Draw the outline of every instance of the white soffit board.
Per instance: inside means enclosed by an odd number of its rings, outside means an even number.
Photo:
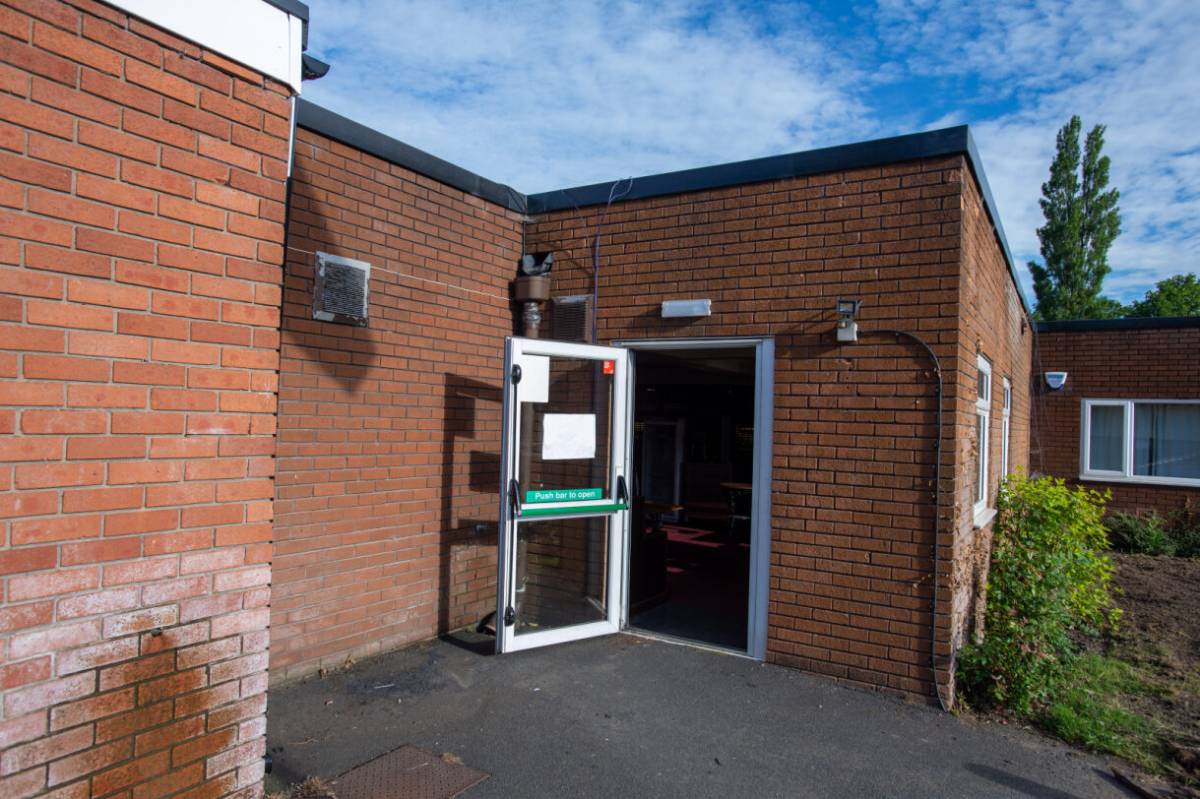
[[[109,0],[112,4],[161,28],[265,74],[290,86],[296,94],[300,94],[303,20],[263,0],[115,0]]]

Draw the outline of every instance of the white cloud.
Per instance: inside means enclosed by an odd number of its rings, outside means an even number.
[[[304,88],[314,100],[486,176],[530,192],[829,145],[869,135],[876,128],[850,90],[857,74],[854,65],[824,44],[819,18],[806,16],[798,6],[746,15],[683,3],[581,2],[468,3],[374,2],[312,2],[311,40],[314,51],[327,53],[334,66],[327,77]]]
[[[1044,222],[1037,202],[1053,156],[1055,131],[1074,113],[1081,115],[1086,129],[1098,123],[1107,125],[1105,153],[1112,159],[1111,184],[1120,190],[1123,230],[1109,254],[1114,270],[1106,282],[1106,292],[1120,299],[1138,298],[1149,286],[1169,275],[1200,270],[1200,104],[1194,77],[1200,73],[1200,4],[1193,2],[1112,2],[1038,3],[1022,7],[991,3],[925,3],[921,13],[888,0],[881,7],[880,30],[899,30],[888,44],[917,54],[911,68],[922,73],[957,76],[978,76],[987,80],[986,94],[1014,98],[1016,109],[990,118],[971,120],[1012,248],[1021,260],[1039,256],[1035,229]]]
[[[581,0],[574,2],[311,0],[311,50],[334,64],[327,78],[305,85],[306,97],[497,181],[531,192],[798,150],[967,122],[972,124],[1014,253],[1020,261],[1037,256],[1038,196],[1053,153],[1055,131],[1074,113],[1108,127],[1106,152],[1113,159],[1112,184],[1121,190],[1124,231],[1110,254],[1109,294],[1128,300],[1169,274],[1200,270],[1200,94],[1200,4],[1192,0],[1091,0],[996,3],[992,0],[878,0],[877,5],[824,16],[796,3],[746,6],[712,3]]]

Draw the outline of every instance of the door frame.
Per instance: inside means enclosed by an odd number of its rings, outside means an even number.
[[[755,362],[754,446],[750,565],[748,596],[748,640],[745,654],[757,660],[765,660],[767,639],[771,537],[771,515],[774,391],[774,341],[772,337],[673,337],[613,341],[612,346],[634,350],[627,401],[630,437],[626,450],[632,452],[632,432],[635,419],[634,401],[637,385],[636,352],[699,349],[753,349]],[[621,629],[629,628],[629,572],[630,546],[627,534],[623,547],[623,584],[621,590]]]

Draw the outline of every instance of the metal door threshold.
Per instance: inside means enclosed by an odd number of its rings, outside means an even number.
[[[714,653],[743,658],[755,661],[760,661],[745,650],[735,649],[692,639],[644,629],[631,626],[627,626],[620,632],[636,637],[659,641],[665,643],[709,651]]]

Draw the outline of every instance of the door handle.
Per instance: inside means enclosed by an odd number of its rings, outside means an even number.
[[[624,475],[617,475],[616,497],[617,503],[623,503],[628,505],[629,500],[629,496]]]
[[[520,496],[520,485],[518,479],[512,478],[509,484],[509,497],[510,511],[516,517],[520,517],[522,510],[522,506]]]

